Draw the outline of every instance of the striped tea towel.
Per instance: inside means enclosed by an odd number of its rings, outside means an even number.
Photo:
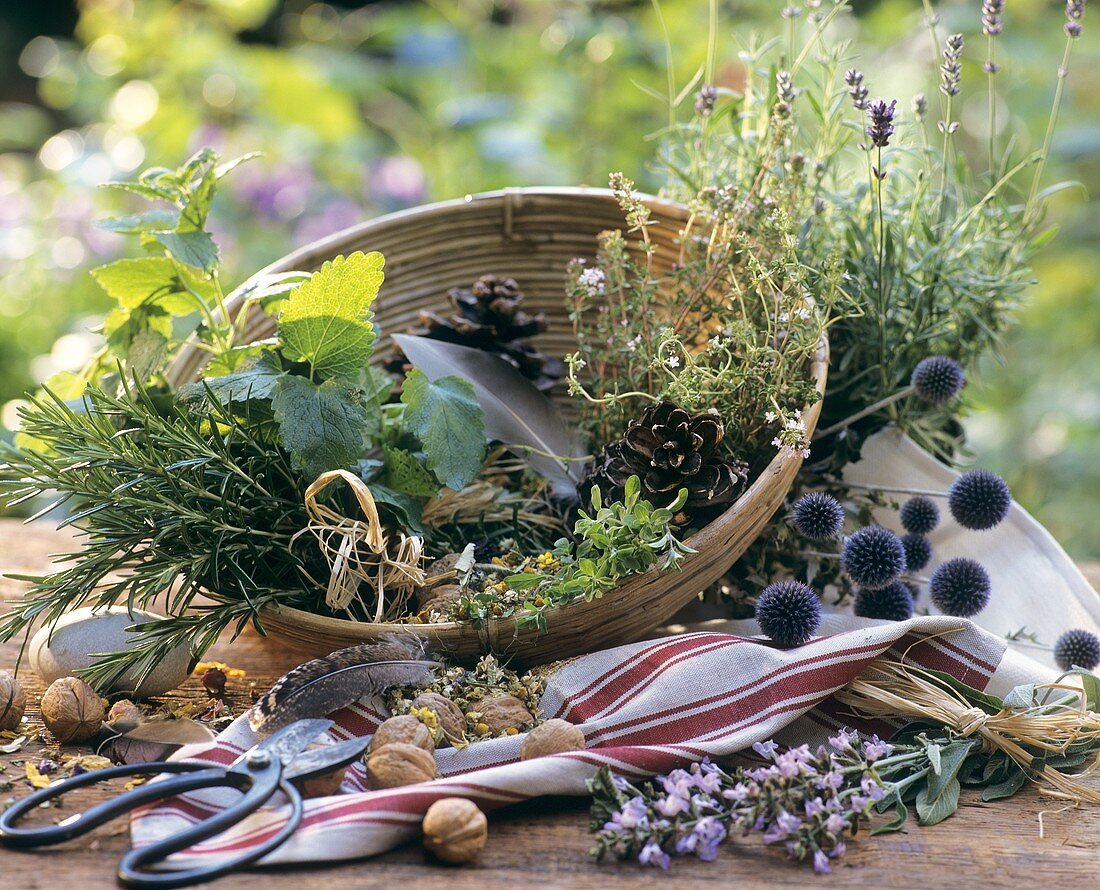
[[[486,811],[542,795],[584,795],[586,782],[602,764],[632,779],[663,773],[706,756],[719,759],[772,736],[787,744],[819,740],[842,725],[887,736],[895,726],[854,721],[830,696],[888,649],[906,653],[916,664],[948,672],[971,686],[1002,694],[1016,684],[1050,679],[1044,669],[1006,651],[1005,642],[961,619],[936,616],[885,624],[834,614],[826,617],[821,637],[795,649],[781,650],[757,639],[727,633],[695,632],[616,648],[566,661],[550,675],[540,706],[544,717],[562,717],[583,727],[588,749],[520,762],[521,735],[475,743],[462,750],[446,748],[437,751],[439,780],[390,790],[368,791],[362,766],[349,768],[342,795],[307,800],[303,824],[288,842],[261,861],[266,864],[350,859],[377,854],[418,836],[422,814],[436,799],[464,796]],[[134,814],[131,839],[137,847],[185,829],[236,799],[236,792],[217,790],[184,795]],[[276,805],[259,811],[229,831],[169,860],[180,867],[205,864],[264,840],[281,827],[287,809]],[[226,765],[257,741],[243,716],[222,733],[215,745],[190,756]],[[365,703],[336,712],[332,735],[338,740],[372,733],[383,716]]]

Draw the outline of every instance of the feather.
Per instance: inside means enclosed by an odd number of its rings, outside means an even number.
[[[300,719],[323,717],[339,709],[397,686],[424,686],[432,681],[432,668],[439,664],[426,657],[422,641],[415,637],[392,636],[378,642],[351,646],[305,663],[288,672],[254,705],[249,714],[249,722],[253,731],[266,734]]]
[[[583,475],[585,450],[577,432],[562,417],[556,405],[510,365],[495,355],[471,348],[412,335],[393,335],[393,339],[411,363],[433,380],[441,376],[456,375],[470,381],[483,412],[486,436],[510,447],[536,471],[545,477],[559,495],[574,496],[577,485]]]
[[[184,718],[164,720],[145,720],[136,723],[111,726],[121,733],[106,740],[97,751],[117,763],[129,763],[150,762],[164,760],[185,745],[213,743],[215,737],[210,728],[193,720]]]

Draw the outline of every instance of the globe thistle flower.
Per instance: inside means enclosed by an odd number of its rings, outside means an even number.
[[[923,535],[915,534],[907,534],[901,538],[905,554],[907,570],[914,572],[918,572],[924,569],[932,559],[932,548],[930,543]]]
[[[1068,671],[1075,667],[1090,671],[1100,664],[1100,638],[1086,629],[1073,629],[1061,635],[1056,642],[1053,650],[1056,663],[1063,670]]]
[[[953,34],[947,38],[943,52],[943,62],[940,69],[941,75],[940,89],[943,94],[949,96],[958,95],[960,91],[961,75],[961,56],[964,45],[963,34]]]
[[[916,496],[906,501],[902,506],[899,513],[901,524],[909,534],[926,535],[933,531],[938,525],[940,520],[940,511],[936,504],[929,498],[924,496]]]
[[[786,580],[772,583],[760,593],[756,605],[756,619],[763,633],[779,645],[787,647],[801,645],[815,634],[820,624],[821,614],[820,598],[810,586],[795,580]]]
[[[965,383],[965,376],[961,367],[956,361],[944,356],[929,356],[919,362],[913,370],[910,383],[914,388],[918,397],[933,404],[943,404],[955,398],[961,391]]]
[[[909,586],[899,580],[886,587],[879,589],[861,588],[857,590],[853,606],[854,615],[861,617],[882,620],[901,621],[912,617],[914,602],[913,594]]]
[[[792,508],[791,521],[798,532],[805,537],[814,540],[824,540],[833,538],[839,533],[845,517],[844,510],[837,498],[824,492],[811,492],[797,499]]]
[[[952,515],[960,525],[972,530],[988,530],[999,524],[1006,516],[1012,501],[1010,490],[1004,480],[995,473],[979,468],[964,473],[953,483],[948,492],[948,505]]]
[[[851,97],[854,108],[858,111],[866,111],[868,107],[868,89],[864,83],[864,74],[856,69],[849,69],[845,74],[844,80],[849,89],[849,96]]]
[[[930,597],[934,605],[944,614],[960,617],[970,617],[982,611],[988,603],[992,584],[986,570],[975,560],[959,557],[941,564],[933,573],[929,583]]]
[[[895,581],[906,568],[905,553],[901,539],[894,533],[879,526],[872,525],[862,528],[846,538],[841,551],[841,568],[857,585],[871,589],[883,588]]]
[[[716,87],[709,84],[704,84],[699,90],[696,97],[695,106],[695,112],[701,117],[707,118],[713,113],[717,99],[718,91]]]
[[[1066,22],[1064,26],[1065,33],[1072,39],[1076,39],[1080,36],[1082,29],[1081,21],[1085,10],[1085,0],[1067,0],[1066,7]]]
[[[866,131],[872,147],[883,148],[888,146],[890,138],[895,133],[894,120],[897,103],[896,98],[888,103],[880,97],[868,105],[869,119]]]

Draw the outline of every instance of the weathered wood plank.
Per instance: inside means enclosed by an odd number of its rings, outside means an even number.
[[[536,886],[588,890],[614,890],[618,888],[768,886],[948,887],[1017,888],[1022,880],[1041,878],[1046,885],[1094,884],[1100,862],[1100,808],[1067,809],[1028,790],[1011,800],[984,805],[974,794],[966,794],[959,813],[941,825],[853,843],[833,875],[818,879],[754,840],[724,844],[717,862],[675,861],[670,875],[662,875],[627,864],[594,865],[585,854],[590,845],[584,801],[569,799],[541,800],[492,814],[488,847],[476,865],[454,869],[434,865],[415,844],[373,859],[318,868],[314,866],[253,871],[224,880],[220,886],[261,890],[299,890],[304,881],[325,890],[446,884],[450,890]],[[10,886],[48,890],[84,889],[110,886],[117,861],[129,844],[124,826],[118,823],[61,849],[35,853],[0,852],[0,873]],[[45,527],[24,528],[11,521],[0,521],[0,568],[5,572],[42,572],[49,553],[65,549],[65,537]],[[252,632],[233,643],[222,641],[210,656],[244,668],[261,689],[299,659]],[[11,761],[32,758],[44,748],[40,745],[0,758],[0,780],[16,780],[14,795],[26,793],[21,770]],[[0,667],[12,666],[19,646],[12,643],[0,647]],[[203,700],[197,681],[189,681],[177,696],[182,699]],[[247,706],[247,689],[243,683],[231,690],[230,702],[239,708]],[[0,597],[16,596],[24,585],[6,579],[0,582]],[[42,686],[29,676],[23,677],[33,703],[41,693]],[[1094,586],[1100,579],[1100,565],[1087,568]],[[111,793],[102,788],[84,798],[85,803]],[[1045,831],[1040,838],[1040,815]]]

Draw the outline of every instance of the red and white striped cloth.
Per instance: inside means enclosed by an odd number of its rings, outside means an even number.
[[[897,623],[877,623],[836,615],[826,617],[822,637],[787,651],[748,637],[711,631],[688,633],[612,649],[568,661],[552,673],[541,702],[544,716],[568,719],[584,728],[587,750],[519,762],[521,735],[477,743],[462,750],[448,748],[437,751],[440,780],[386,791],[367,791],[361,766],[349,769],[342,795],[308,800],[302,825],[289,841],[261,862],[276,863],[343,860],[377,854],[418,836],[421,817],[432,801],[462,795],[487,810],[544,795],[584,795],[586,782],[602,764],[632,779],[658,774],[707,756],[719,759],[772,736],[787,744],[821,740],[826,732],[845,724],[864,732],[891,733],[891,725],[854,721],[830,696],[888,649],[905,653],[916,663],[949,673],[973,687],[1002,693],[1020,682],[1048,679],[1040,668],[1005,654],[1005,642],[961,619],[927,616]],[[135,813],[131,824],[135,847],[181,831],[232,801],[235,792],[215,791],[189,794]],[[274,806],[259,811],[233,829],[170,860],[181,867],[202,864],[258,843],[280,829],[286,808]],[[258,740],[241,717],[220,736],[214,746],[190,756],[226,765]],[[382,717],[362,704],[337,712],[332,733],[337,740],[371,733]]]

